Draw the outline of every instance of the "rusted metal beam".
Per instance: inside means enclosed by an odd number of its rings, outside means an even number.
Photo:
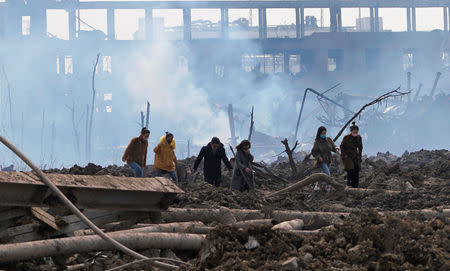
[[[123,210],[146,211],[160,211],[166,209],[171,200],[175,198],[176,194],[184,192],[168,179],[160,177],[154,178],[137,178],[119,177],[106,175],[102,176],[75,175],[55,174],[48,174],[49,179],[53,181],[66,195],[69,195],[72,201],[78,208],[87,209],[106,209]],[[0,172],[0,206],[34,206],[39,207],[46,206],[50,206],[56,202],[48,197],[47,188],[38,178],[31,173],[15,172]]]

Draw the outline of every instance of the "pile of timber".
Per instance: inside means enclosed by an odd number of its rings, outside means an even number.
[[[287,231],[299,235],[315,234],[322,228],[331,224],[342,223],[344,218],[351,213],[345,212],[313,212],[291,211],[274,211],[238,209],[230,209],[224,207],[217,209],[198,209],[170,208],[158,214],[153,212],[126,212],[122,213],[111,211],[88,211],[87,214],[115,239],[131,249],[142,250],[155,248],[162,249],[200,251],[208,233],[218,225],[231,225],[237,228],[244,228],[256,225],[271,226],[273,230]],[[76,234],[77,230],[85,228],[72,216],[72,223],[62,226],[59,221],[68,221],[68,217],[52,221],[59,227],[59,232],[43,220],[49,220],[48,213],[41,213],[42,209],[37,209],[29,210],[41,224],[35,222],[22,226],[15,227],[2,231],[2,237],[15,237],[7,243],[0,244],[0,263],[26,260],[48,256],[68,255],[89,252],[114,250],[113,246],[89,230],[85,230],[80,234]],[[450,217],[450,209],[435,210],[431,209],[389,212],[398,216],[421,215],[428,217]],[[152,223],[151,216],[156,215],[157,219],[167,223]],[[9,215],[24,213],[25,209],[16,209]],[[36,229],[27,233],[19,234],[27,227]],[[43,230],[36,230],[46,225],[46,239],[42,234]],[[143,223],[138,223],[137,217],[147,217]]]
[[[167,208],[167,202],[177,194],[183,192],[170,181],[164,178],[134,178],[103,176],[80,176],[48,174],[54,183],[78,206],[89,219],[104,230],[111,237],[130,248],[135,250],[160,249],[199,251],[206,240],[206,235],[218,225],[231,225],[237,228],[244,228],[257,225],[272,227],[273,230],[286,231],[303,236],[317,233],[320,229],[332,224],[340,224],[350,214],[347,209],[340,212],[314,212],[275,210],[230,209],[223,207],[217,209],[183,208]],[[11,193],[9,197],[0,198],[0,264],[51,256],[68,256],[79,253],[114,250],[113,246],[95,234],[76,216],[71,213],[48,193],[32,174],[22,173],[0,173],[0,194]],[[420,215],[431,218],[438,217],[450,217],[450,209],[442,208],[438,210],[430,209],[392,212],[397,216]],[[268,196],[275,197],[301,188],[322,175],[315,175]],[[336,189],[342,189],[336,184]]]

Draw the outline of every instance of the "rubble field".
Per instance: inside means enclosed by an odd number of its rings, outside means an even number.
[[[443,210],[450,209],[450,151],[444,150],[427,151],[423,150],[397,156],[388,153],[379,153],[375,156],[363,157],[360,186],[371,193],[350,193],[346,190],[338,190],[323,184],[320,190],[313,190],[313,184],[277,197],[267,197],[269,193],[282,189],[317,171],[312,169],[312,160],[302,160],[306,155],[295,155],[303,158],[296,161],[298,175],[294,177],[287,158],[281,158],[266,167],[271,171],[261,169],[255,173],[256,191],[242,193],[230,190],[231,175],[224,172],[221,187],[214,187],[204,182],[202,172],[190,173],[195,158],[180,161],[177,169],[180,180],[179,187],[186,192],[178,195],[169,207],[180,209],[198,209],[231,210],[233,214],[250,210],[260,210],[266,213],[280,211],[309,212],[321,215],[327,213],[346,213],[337,221],[324,219],[323,225],[298,230],[274,230],[271,225],[254,224],[244,227],[215,220],[203,221],[209,229],[199,251],[181,251],[174,249],[149,249],[141,251],[145,256],[174,258],[187,262],[189,266],[181,265],[181,270],[450,270],[450,224]],[[101,251],[69,255],[62,257],[42,258],[24,262],[0,265],[0,270],[56,270],[83,264],[84,268],[67,270],[103,270],[134,261],[131,257],[116,251]],[[90,164],[85,167],[75,166],[69,169],[48,169],[47,173],[96,175],[133,176],[132,170],[127,167],[111,166],[103,167]],[[331,166],[332,179],[345,186],[345,172],[336,155]],[[159,270],[147,264],[139,264],[122,270]],[[151,178],[153,167],[147,166],[144,175]],[[158,223],[171,222],[163,215]],[[152,218],[134,223],[153,223]],[[434,215],[427,215],[424,208]],[[403,211],[413,211],[405,215]],[[276,224],[283,221],[272,221]],[[126,230],[133,226],[127,225]],[[236,216],[237,221],[242,220]]]

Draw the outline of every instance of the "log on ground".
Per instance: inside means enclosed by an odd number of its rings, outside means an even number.
[[[114,246],[107,242],[97,235],[87,236],[62,238],[12,244],[0,245],[0,262],[9,262],[26,260],[48,256],[61,255],[106,250],[115,250]],[[191,250],[196,251],[200,250],[202,243],[205,238],[205,235],[178,233],[148,233],[142,232],[122,233],[110,233],[108,235],[124,245],[132,249],[151,249],[149,248],[166,249]]]

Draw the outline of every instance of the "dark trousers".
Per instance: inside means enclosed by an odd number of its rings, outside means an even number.
[[[350,186],[354,188],[358,188],[359,182],[359,173],[360,169],[359,167],[359,163],[358,163],[354,161],[354,168],[351,170],[347,170],[347,186]]]
[[[217,187],[219,187],[221,183],[221,175],[210,176],[208,175],[204,175],[205,177],[205,181],[208,183]]]

